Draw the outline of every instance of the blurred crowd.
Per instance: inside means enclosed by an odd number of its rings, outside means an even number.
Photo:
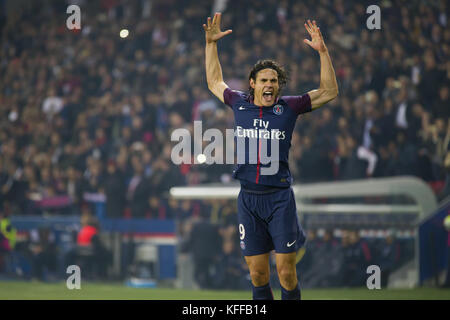
[[[194,120],[202,120],[203,128],[233,128],[232,111],[207,91],[204,73],[204,35],[201,27],[208,16],[225,2],[204,0],[196,1],[155,0],[117,1],[77,1],[82,11],[81,30],[67,30],[66,4],[62,1],[26,2],[6,14],[6,3],[0,22],[0,206],[8,214],[38,214],[51,208],[67,208],[78,213],[88,195],[104,195],[107,202],[107,215],[114,217],[140,217],[167,218],[167,192],[171,186],[230,181],[231,165],[174,165],[171,160],[171,132],[178,128],[192,129]],[[301,41],[307,36],[302,23],[308,18],[317,19],[331,55],[340,87],[340,97],[318,110],[299,119],[292,142],[291,169],[296,182],[323,181],[404,175],[413,175],[428,181],[440,198],[449,193],[450,155],[449,151],[450,131],[449,115],[450,39],[446,1],[383,2],[381,6],[381,30],[367,30],[365,3],[360,1],[266,1],[228,2],[223,11],[222,28],[233,28],[233,34],[220,41],[219,52],[225,80],[232,89],[247,90],[247,72],[258,59],[269,57],[278,61],[289,70],[290,78],[284,94],[301,94],[319,86],[320,64],[318,56]],[[131,31],[127,38],[119,38],[119,30],[125,27]]]
[[[304,288],[333,287],[364,287],[370,274],[366,269],[373,264],[380,268],[380,284],[383,289],[388,286],[390,275],[414,257],[414,237],[398,237],[394,230],[377,231],[380,235],[376,236],[364,234],[359,229],[344,229],[340,230],[324,229],[310,229],[308,233],[308,241],[306,245],[306,252],[302,260],[296,267]]]

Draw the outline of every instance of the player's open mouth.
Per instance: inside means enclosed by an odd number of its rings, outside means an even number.
[[[267,102],[271,102],[273,98],[273,92],[271,91],[264,91],[263,94],[263,99]]]

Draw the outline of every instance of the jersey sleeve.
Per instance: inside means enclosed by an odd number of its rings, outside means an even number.
[[[298,115],[309,112],[313,111],[312,110],[311,100],[309,94],[306,94],[308,93],[298,96],[287,96],[283,97],[283,98],[291,109]]]
[[[240,99],[242,99],[243,95],[243,93],[239,91],[230,89],[231,88],[226,88],[224,91],[223,96],[224,94],[224,103],[233,108],[233,105]]]

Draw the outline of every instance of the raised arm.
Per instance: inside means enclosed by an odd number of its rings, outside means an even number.
[[[338,94],[338,87],[334,69],[326,46],[319,28],[314,20],[312,24],[310,20],[305,24],[305,27],[310,35],[312,40],[305,39],[304,42],[310,46],[318,52],[320,56],[321,67],[320,78],[320,86],[318,89],[307,92],[311,100],[312,110],[316,109],[335,98]]]
[[[228,30],[223,32],[220,29],[221,13],[216,13],[212,20],[209,16],[207,20],[207,25],[203,24],[203,27],[205,31],[206,46],[205,47],[205,56],[206,76],[209,90],[218,98],[223,102],[224,102],[223,92],[228,87],[223,80],[222,71],[218,56],[217,45],[218,40],[232,32],[232,30]]]

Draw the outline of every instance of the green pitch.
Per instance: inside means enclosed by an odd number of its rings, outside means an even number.
[[[251,291],[213,291],[155,288],[151,289],[131,288],[119,283],[81,283],[81,290],[70,290],[66,288],[65,282],[53,283],[2,281],[0,285],[0,300],[17,299],[69,300],[81,299],[90,300],[108,300],[112,299],[121,300],[242,300],[251,300]],[[450,289],[424,288],[397,290],[390,289],[370,290],[363,288],[357,289],[302,289],[302,299],[307,300],[385,300],[395,299],[406,300],[413,299],[450,300]],[[280,290],[274,290],[274,298],[280,300]]]

